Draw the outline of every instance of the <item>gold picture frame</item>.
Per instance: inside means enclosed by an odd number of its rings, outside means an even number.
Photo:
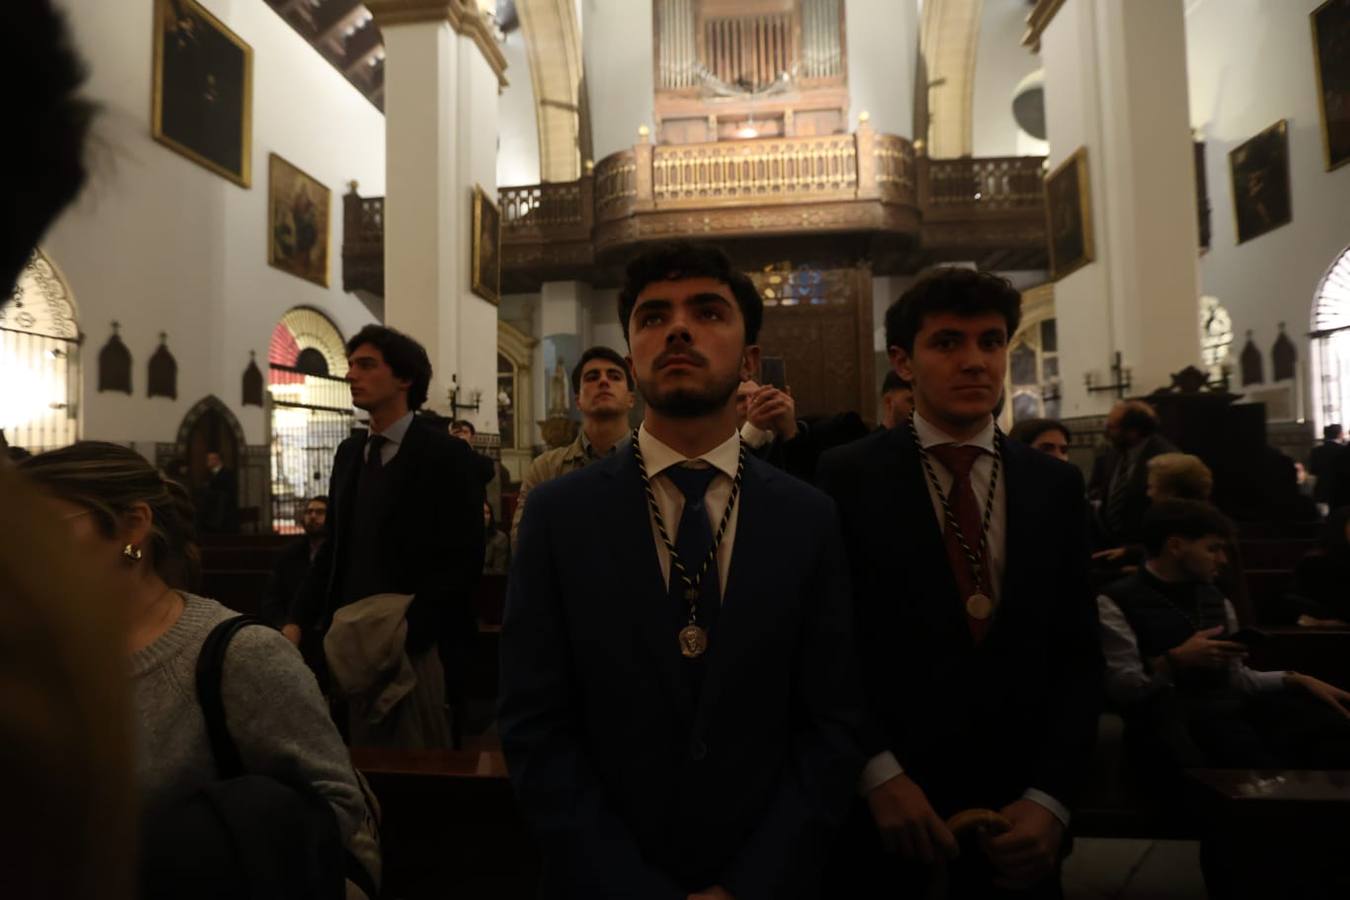
[[[269,158],[268,212],[268,261],[270,265],[323,287],[329,287],[331,191],[319,181],[275,153],[270,153]]]
[[[1350,0],[1327,0],[1310,13],[1319,113],[1327,172],[1350,162]]]
[[[151,123],[152,137],[181,155],[247,189],[251,184],[252,48],[194,0],[154,0],[153,77]]]
[[[471,286],[473,293],[496,305],[500,302],[501,253],[501,218],[499,209],[480,185],[475,185],[472,198]]]
[[[1230,183],[1233,201],[1236,242],[1241,244],[1261,236],[1292,221],[1292,208],[1288,135],[1288,120],[1282,119],[1229,151]]]
[[[1086,147],[1079,147],[1046,177],[1044,183],[1047,243],[1052,280],[1058,281],[1095,260],[1095,252],[1088,164]]]

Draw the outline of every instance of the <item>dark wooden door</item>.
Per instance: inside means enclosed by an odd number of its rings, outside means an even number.
[[[787,383],[795,399],[798,417],[833,415],[853,409],[869,420],[874,411],[871,297],[871,276],[866,268],[815,269],[807,266],[783,267],[749,273],[764,297],[765,314],[759,342],[763,355],[785,359]]]

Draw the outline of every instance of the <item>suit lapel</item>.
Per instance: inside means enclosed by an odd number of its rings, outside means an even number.
[[[743,643],[742,636],[765,614],[757,607],[763,592],[756,589],[756,574],[771,563],[772,547],[763,543],[775,531],[774,512],[768,500],[769,481],[779,474],[770,465],[748,454],[738,504],[739,509],[726,587],[715,633],[710,642],[706,663],[707,669],[699,701],[700,714],[713,709],[720,691],[725,670]]]
[[[633,605],[631,613],[638,637],[646,646],[648,656],[653,662],[682,716],[687,720],[693,713],[693,697],[680,666],[683,661],[678,650],[677,636],[681,624],[669,604],[666,586],[663,581],[649,514],[648,502],[635,457],[630,446],[626,446],[617,453],[595,464],[611,479],[613,490],[609,492],[610,514],[601,520],[614,523],[617,539],[614,545],[613,571],[617,572],[628,595],[622,600]]]

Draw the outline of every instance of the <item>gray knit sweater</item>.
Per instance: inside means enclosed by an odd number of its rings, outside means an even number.
[[[264,627],[247,627],[236,634],[225,655],[222,691],[228,727],[247,772],[307,782],[332,805],[345,844],[365,816],[364,801],[354,776],[348,752],[330,718],[315,679],[296,650],[280,633]],[[131,656],[132,682],[137,722],[137,780],[146,804],[164,792],[189,789],[218,779],[195,687],[195,667],[204,639],[216,624],[237,614],[214,601],[184,593],[185,610],[171,629],[149,646]]]

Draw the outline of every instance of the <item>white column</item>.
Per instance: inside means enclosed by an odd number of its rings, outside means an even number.
[[[476,391],[484,398],[477,413],[463,414],[482,432],[497,432],[495,397],[497,326],[495,305],[471,292],[472,194],[476,184],[495,202],[500,53],[493,68],[469,17],[455,0],[372,0],[368,4],[380,25],[385,44],[386,188],[385,211],[385,322],[417,339],[427,348],[434,370],[427,407],[446,413],[452,375],[457,378],[463,403]]]
[[[1054,288],[1065,416],[1103,412],[1114,399],[1112,394],[1087,392],[1082,378],[1087,371],[1106,382],[1113,354],[1118,351],[1133,375],[1131,394],[1145,394],[1170,383],[1169,374],[1200,361],[1198,250],[1196,198],[1189,120],[1182,0],[1122,3],[1117,0],[1067,0],[1041,35],[1051,170],[1081,146],[1087,148],[1096,261],[1059,281]]]

